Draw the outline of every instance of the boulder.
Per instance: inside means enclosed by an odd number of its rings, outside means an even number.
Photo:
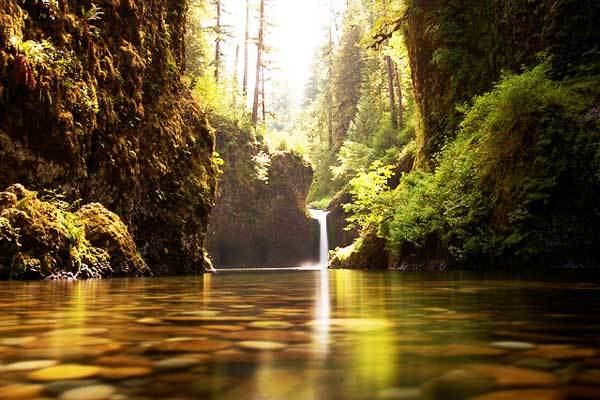
[[[27,190],[21,185],[13,185],[0,194],[0,199],[12,199],[10,206],[3,206],[0,213],[0,279],[78,279],[103,278],[117,276],[144,276],[151,275],[151,271],[139,255],[137,248],[127,228],[118,216],[99,204],[92,204],[84,206],[78,211],[72,213],[70,204],[56,198],[41,199],[37,192]]]

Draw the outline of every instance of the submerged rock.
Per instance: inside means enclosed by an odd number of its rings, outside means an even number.
[[[103,400],[108,398],[116,392],[116,390],[114,387],[106,385],[96,385],[92,386],[87,386],[70,390],[63,393],[60,397],[61,400]]]
[[[71,212],[71,205],[55,198],[44,200],[40,199],[38,193],[25,189],[22,185],[17,184],[11,186],[0,194],[0,199],[11,199],[4,202],[0,215],[0,278],[22,279],[101,278],[115,276],[143,276],[152,274],[138,253],[136,246],[126,227],[117,215],[111,212],[99,204],[84,205],[79,211]]]
[[[418,400],[422,398],[421,388],[390,388],[381,391],[376,394],[376,399],[387,400]]]
[[[497,387],[502,388],[532,387],[557,386],[560,382],[555,374],[523,368],[502,365],[488,364],[477,364],[468,367],[469,370],[487,377],[493,378]]]
[[[501,341],[499,342],[495,342],[491,343],[491,346],[494,347],[502,349],[511,350],[530,350],[535,349],[536,345],[531,343],[526,342],[508,341]]]
[[[553,360],[560,360],[581,359],[593,357],[598,355],[598,350],[591,348],[581,348],[570,345],[541,345],[533,350],[524,353],[524,356],[548,359]]]
[[[40,385],[24,384],[12,384],[4,386],[0,386],[0,393],[2,393],[2,398],[6,400],[17,400],[33,398],[42,394],[44,388]]]
[[[473,364],[449,372],[425,384],[423,388],[424,398],[430,400],[447,400],[472,398],[495,390],[519,388],[528,388],[551,387],[559,385],[560,381],[554,374],[523,368],[492,364]],[[510,392],[503,392],[498,399],[507,398],[524,399],[529,397],[522,396],[510,397],[501,397]],[[495,400],[496,393],[489,397]]]
[[[530,389],[532,390],[525,390],[503,391],[491,393],[474,398],[473,400],[519,400],[523,399],[532,400],[563,400],[567,398],[563,392],[558,390]]]
[[[17,362],[1,367],[0,371],[12,372],[19,371],[17,372],[23,371],[27,371],[46,368],[56,365],[59,362],[55,360],[33,360],[29,361],[23,361]]]
[[[46,368],[33,372],[28,375],[28,378],[34,381],[47,381],[70,380],[89,378],[97,376],[103,371],[100,367],[74,364],[63,364]]]
[[[286,346],[285,344],[277,342],[263,341],[243,341],[239,342],[239,346],[246,349],[263,351],[280,350],[285,348]]]
[[[461,400],[484,393],[494,388],[494,379],[470,370],[462,369],[457,369],[449,372],[423,385],[422,390],[425,399],[430,400]]]

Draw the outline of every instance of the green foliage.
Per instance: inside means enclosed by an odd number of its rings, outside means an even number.
[[[343,188],[358,174],[366,172],[373,161],[380,160],[385,164],[395,164],[404,147],[411,141],[415,134],[412,92],[410,88],[410,71],[402,37],[399,33],[393,34],[387,45],[378,49],[370,48],[374,33],[378,28],[393,22],[405,7],[376,0],[352,0],[342,20],[342,33],[339,44],[334,48],[331,67],[332,77],[328,75],[329,68],[328,47],[316,58],[313,76],[307,88],[303,118],[309,122],[302,122],[310,133],[309,140],[320,144],[308,146],[309,156],[315,168],[315,178],[310,199],[316,199],[325,195],[335,193]],[[401,111],[401,121],[392,121],[392,116],[386,55],[391,58],[393,79],[395,109]],[[331,124],[328,118],[330,109],[332,119]]]
[[[86,21],[91,22],[97,21],[101,20],[101,19],[104,14],[104,13],[101,8],[97,6],[98,5],[92,3],[89,9],[88,10],[82,9],[82,16]]]
[[[314,176],[311,188],[307,200],[309,203],[325,197],[333,197],[337,191],[343,187],[343,183],[334,181],[332,171],[330,167],[335,161],[335,154],[330,151],[327,146],[318,146],[313,153],[313,157],[319,161],[314,166]]]
[[[15,36],[10,37],[10,46],[19,53],[25,56],[26,59],[30,66],[38,73],[50,70],[57,73],[60,77],[64,64],[63,55],[58,53],[58,52],[52,43],[47,40],[38,41],[32,40],[23,41],[21,37]]]
[[[600,93],[579,81],[556,82],[550,79],[548,62],[518,75],[505,74],[492,91],[474,99],[473,105],[460,108],[465,115],[456,139],[445,146],[438,160],[438,168],[432,173],[416,171],[402,177],[399,186],[393,190],[386,186],[386,169],[374,169],[352,181],[353,204],[346,206],[354,214],[350,221],[360,226],[363,231],[370,225],[376,225],[394,254],[398,257],[404,242],[421,246],[430,238],[435,237],[449,250],[453,261],[466,263],[484,260],[525,263],[570,261],[572,257],[584,260],[592,255],[593,243],[599,239],[597,229],[600,218],[600,209],[597,205],[600,138],[591,132],[598,132],[600,122],[597,117],[585,117]]]
[[[204,112],[215,113],[234,122],[238,121],[243,124],[248,124],[248,117],[244,111],[243,99],[239,98],[236,88],[236,83],[232,77],[220,77],[218,82],[215,77],[214,56],[214,38],[205,27],[206,21],[213,17],[210,5],[204,0],[195,0],[190,2],[186,23],[186,60],[184,81],[191,90],[195,99]],[[172,57],[169,64],[174,76],[179,74],[179,67]],[[170,27],[166,26],[165,41],[170,42]]]
[[[308,208],[322,210],[326,210],[331,202],[332,198],[332,197],[328,196],[317,200],[313,201],[308,204]]]
[[[334,179],[344,182],[347,182],[355,176],[367,170],[374,158],[374,151],[368,146],[361,143],[349,141],[345,141],[340,150],[337,157],[339,163],[331,168]]]
[[[382,112],[381,99],[377,98],[372,91],[364,90],[361,94],[358,102],[356,114],[350,124],[347,134],[347,139],[351,141],[363,143],[369,143],[374,133],[377,132],[382,121]]]
[[[194,0],[189,3],[186,30],[186,73],[188,77],[191,89],[195,86],[195,78],[204,75],[208,75],[209,67],[212,51],[206,31],[203,27],[203,22],[210,17],[205,0]]]
[[[372,226],[381,226],[384,222],[388,220],[393,209],[393,193],[388,185],[388,181],[394,175],[393,166],[387,165],[383,165],[380,161],[376,161],[370,167],[368,172],[361,173],[350,181],[350,192],[353,198],[353,202],[344,206],[344,210],[353,214],[348,218],[349,228],[359,228],[363,233]]]
[[[219,86],[215,81],[213,74],[204,74],[206,75],[195,76],[194,79],[193,94],[205,112],[208,111],[220,111],[221,113],[225,112],[229,107],[228,99],[225,92],[221,90]]]
[[[269,171],[271,164],[271,158],[270,154],[266,152],[261,150],[255,155],[251,158],[255,167],[255,175],[256,179],[264,183],[268,183],[269,179]]]

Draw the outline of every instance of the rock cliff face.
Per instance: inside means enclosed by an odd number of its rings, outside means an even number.
[[[600,35],[595,27],[599,12],[599,6],[588,1],[574,0],[551,1],[547,0],[411,0],[404,30],[411,69],[415,100],[420,116],[417,134],[418,147],[417,166],[425,168],[433,167],[432,158],[442,147],[447,140],[454,137],[461,116],[456,107],[489,90],[500,77],[502,71],[519,72],[525,66],[537,63],[539,54],[542,50],[553,59],[555,74],[564,76],[576,73],[577,66],[586,63],[596,56],[595,46]]]
[[[218,150],[225,161],[216,205],[211,216],[208,237],[208,250],[216,267],[249,266],[295,266],[308,262],[315,262],[318,258],[318,226],[307,214],[305,203],[313,175],[311,168],[300,156],[286,152],[271,154],[261,142],[255,140],[249,130],[239,128],[225,121],[211,121],[218,131]]]
[[[347,224],[346,219],[351,215],[343,210],[343,205],[351,202],[352,198],[346,189],[345,189],[336,194],[336,195],[331,201],[327,208],[330,212],[327,217],[328,223],[328,231],[330,248],[333,249],[345,247],[353,243],[356,238],[358,238],[359,234],[356,229],[346,230]]]
[[[142,256],[156,273],[186,273],[203,271],[208,268],[203,243],[215,188],[216,167],[213,159],[214,135],[180,80],[184,58],[184,24],[187,3],[183,0],[133,0],[71,1],[3,0],[0,12],[0,165],[0,188],[18,182],[34,190],[56,189],[69,199],[100,203],[118,214],[129,227]]]

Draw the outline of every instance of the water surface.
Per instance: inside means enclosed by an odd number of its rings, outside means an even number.
[[[0,398],[121,399],[414,399],[436,398],[523,399],[600,398],[600,280],[572,273],[549,280],[536,277],[506,278],[462,273],[432,274],[350,271],[231,271],[200,277],[68,282],[0,283]]]

